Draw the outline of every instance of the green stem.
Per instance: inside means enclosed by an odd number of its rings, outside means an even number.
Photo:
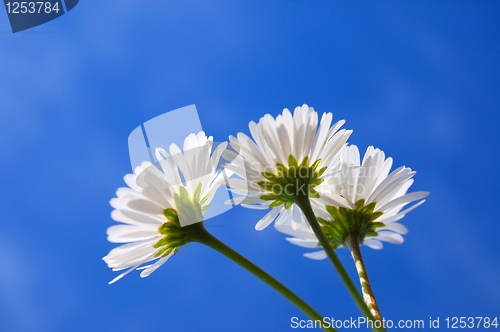
[[[366,303],[375,319],[382,320],[382,317],[369,281],[369,280],[365,265],[361,254],[359,236],[350,236],[346,243],[351,252],[352,257],[354,261],[360,282],[365,303]]]
[[[348,274],[323,231],[314,213],[308,195],[296,195],[295,202],[301,209],[308,221],[323,249],[326,253],[337,272],[340,276],[345,286],[362,313],[370,320],[374,320],[374,318],[366,304],[364,302],[357,288]],[[385,331],[383,328],[374,328],[373,329],[380,332]]]
[[[187,233],[189,238],[192,242],[197,242],[205,245],[217,251],[241,266],[263,281],[291,302],[313,320],[319,320],[323,322],[323,317],[304,301],[280,282],[271,276],[259,267],[219,240],[212,235],[204,228],[203,224],[201,222],[184,227],[184,229]],[[324,331],[338,331],[332,327],[322,327]]]

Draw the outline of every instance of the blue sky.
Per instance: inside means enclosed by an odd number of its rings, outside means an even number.
[[[111,225],[109,201],[130,169],[127,144],[128,135],[138,125],[162,113],[195,103],[205,131],[219,142],[240,131],[248,133],[248,121],[307,103],[319,112],[333,112],[335,120],[346,119],[346,128],[355,130],[349,141],[363,149],[372,144],[394,158],[394,166],[406,165],[417,171],[412,189],[431,191],[428,201],[401,221],[410,229],[402,245],[387,244],[381,252],[363,248],[366,264],[383,316],[396,320],[500,315],[498,193],[499,179],[497,175],[500,109],[500,4],[492,1],[433,2],[233,1],[164,1],[81,1],[71,12],[49,23],[12,35],[5,11],[0,13],[0,330],[5,331],[289,331],[291,316],[306,317],[274,291],[225,258],[196,243],[186,247],[150,277],[141,280],[136,272],[112,285],[107,284],[115,275],[101,259],[115,245],[106,241],[105,229]],[[289,243],[271,227],[258,233],[253,227],[265,212],[236,208],[207,222],[207,229],[289,286],[325,316],[346,319],[360,315],[327,261],[311,261],[300,256],[306,251]],[[339,249],[339,255],[353,275],[354,270],[347,252]]]

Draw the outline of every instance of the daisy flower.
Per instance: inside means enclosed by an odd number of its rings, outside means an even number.
[[[424,191],[407,194],[408,189],[412,185],[415,172],[404,166],[398,168],[389,174],[392,164],[392,158],[385,158],[384,152],[369,146],[361,163],[359,151],[355,145],[351,145],[342,152],[336,171],[324,182],[328,184],[317,190],[321,196],[337,196],[345,198],[350,206],[328,205],[314,211],[323,232],[326,236],[326,242],[322,242],[323,246],[330,244],[332,248],[343,246],[350,250],[358,275],[364,300],[370,312],[376,320],[382,320],[382,316],[378,307],[368,276],[359,245],[364,244],[375,249],[382,249],[382,241],[393,243],[403,243],[402,235],[407,233],[407,228],[398,222],[407,213],[423,203],[425,198],[429,193]],[[320,242],[313,231],[307,227],[303,226],[294,229],[292,220],[275,226],[278,230],[294,237],[286,239],[297,245],[309,248],[316,248],[320,246]],[[328,253],[322,250],[304,255],[313,259],[325,259]],[[420,201],[410,207],[402,210],[406,205],[416,201]]]
[[[272,209],[254,226],[258,230],[263,230],[275,220],[278,225],[288,219],[292,221],[292,228],[297,229],[300,224],[307,224],[306,219],[297,204],[298,197],[310,199],[313,206],[332,204],[343,206],[350,206],[344,197],[338,196],[324,196],[319,194],[325,178],[329,177],[342,149],[346,146],[346,142],[352,131],[338,129],[346,122],[342,120],[332,125],[332,113],[323,114],[318,124],[318,114],[311,108],[305,105],[295,108],[293,115],[287,108],[275,118],[268,114],[261,118],[258,123],[250,122],[249,127],[252,138],[242,133],[238,133],[237,137],[230,137],[230,145],[236,152],[227,149],[222,157],[231,162],[224,167],[234,172],[242,179],[229,179],[228,183],[233,193],[241,196],[234,198],[232,203],[255,209]]]
[[[409,212],[423,203],[425,198],[430,193],[422,191],[406,194],[413,182],[414,171],[407,167],[401,166],[389,174],[392,164],[392,158],[385,158],[384,152],[371,146],[367,150],[361,163],[358,147],[353,144],[343,150],[339,163],[326,181],[324,186],[317,189],[321,196],[341,196],[347,200],[349,207],[337,205],[327,205],[322,208],[315,208],[314,210],[327,237],[334,248],[341,246],[349,246],[349,242],[354,236],[362,244],[374,249],[382,249],[382,241],[398,244],[403,242],[403,235],[407,233],[407,227],[397,222]],[[313,231],[304,225],[294,229],[292,220],[288,219],[284,223],[275,226],[278,230],[294,237],[286,239],[294,244],[308,248],[317,248],[319,243]],[[312,259],[323,259],[327,257],[325,251],[318,251],[304,255]],[[408,203],[421,200],[407,209],[402,210]]]
[[[123,178],[128,187],[119,188],[116,193],[117,197],[109,202],[114,209],[111,214],[112,219],[122,224],[107,228],[108,241],[115,243],[127,243],[113,249],[103,259],[113,271],[127,270],[109,283],[114,283],[135,269],[142,269],[141,277],[148,276],[162,265],[184,245],[190,241],[189,228],[185,226],[203,221],[203,215],[209,209],[209,205],[219,187],[225,183],[225,174],[217,171],[219,160],[228,143],[221,143],[212,153],[213,138],[206,136],[204,132],[200,132],[196,135],[192,134],[185,139],[183,151],[175,144],[170,145],[170,154],[158,147],[155,151],[161,170],[149,162],[144,162],[134,170],[134,174],[128,174]],[[155,261],[147,266],[139,267],[145,263]]]

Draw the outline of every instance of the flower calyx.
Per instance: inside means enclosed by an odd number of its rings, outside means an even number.
[[[178,215],[176,210],[172,208],[168,208],[162,211],[168,221],[161,225],[158,229],[159,234],[162,238],[152,246],[155,248],[161,248],[155,255],[155,257],[166,257],[171,253],[176,254],[180,247],[190,242],[188,235],[185,231],[181,226]]]
[[[380,212],[374,212],[376,202],[365,205],[365,199],[360,199],[355,204],[357,209],[349,209],[341,207],[326,206],[327,212],[332,216],[333,220],[326,220],[318,217],[318,220],[322,226],[326,236],[335,249],[341,245],[349,247],[351,239],[355,237],[360,244],[368,237],[378,236],[377,229],[386,225],[380,222],[374,221],[384,213]]]
[[[267,180],[258,182],[259,187],[271,193],[259,197],[264,200],[270,200],[274,201],[269,205],[270,209],[284,204],[285,208],[289,208],[300,199],[305,197],[310,198],[320,198],[319,193],[313,188],[325,181],[321,177],[327,167],[324,167],[318,170],[318,166],[321,161],[320,159],[316,160],[312,165],[309,165],[309,157],[305,157],[301,163],[299,164],[294,156],[290,155],[288,159],[288,167],[280,163],[276,164],[276,173],[264,172],[260,173]]]

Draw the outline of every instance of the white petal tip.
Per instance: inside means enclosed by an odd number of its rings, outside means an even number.
[[[119,276],[115,278],[109,282],[107,283],[110,285],[116,282],[122,278],[123,276],[124,275],[119,275]]]
[[[325,251],[316,251],[318,252],[306,253],[303,256],[310,259],[317,260],[322,260],[326,258],[327,256]]]
[[[255,226],[255,230],[260,231],[266,228],[268,226],[263,226],[258,224],[256,225]]]

